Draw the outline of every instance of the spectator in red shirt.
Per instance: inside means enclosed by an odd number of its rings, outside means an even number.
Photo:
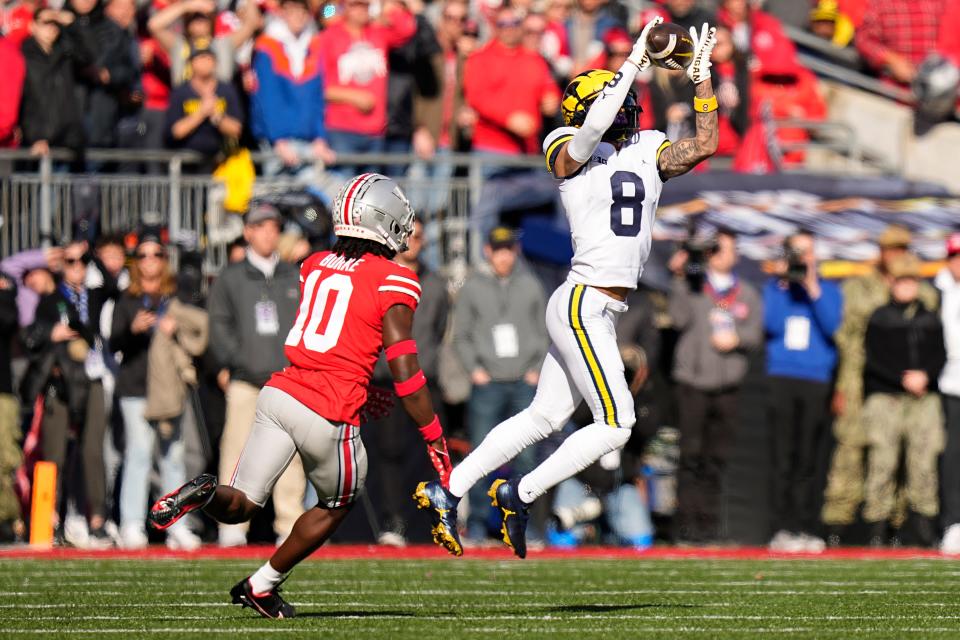
[[[4,4],[0,9],[0,32],[18,48],[26,38],[30,36],[30,25],[32,24],[35,12],[42,4],[34,0],[22,1],[13,0]]]
[[[856,45],[867,64],[884,78],[905,86],[910,84],[916,75],[918,65],[937,48],[941,20],[950,0],[870,0],[862,25],[856,35]]]
[[[4,80],[0,84],[0,148],[9,148],[18,146],[17,132],[20,104],[25,73],[25,62],[18,46],[5,36],[0,36],[0,69],[4,70]]]
[[[756,72],[751,89],[751,129],[744,135],[745,143],[741,147],[735,162],[737,168],[746,168],[742,154],[757,152],[751,144],[746,144],[747,137],[761,136],[767,124],[764,119],[778,120],[795,119],[820,121],[826,118],[826,105],[819,93],[817,79],[811,72],[798,64],[793,50],[778,47],[762,60],[762,64]],[[794,127],[776,127],[776,141],[782,147],[808,141],[809,135],[806,129]],[[786,166],[803,164],[806,153],[801,149],[783,151],[782,164]],[[756,164],[750,170],[756,170]]]
[[[960,24],[960,1],[954,0],[948,4],[945,14],[941,21],[941,25],[938,46],[938,52],[948,59],[956,66],[960,67]]]
[[[503,154],[537,153],[542,114],[554,114],[559,106],[559,91],[551,76],[548,66],[540,55],[521,46],[522,33],[520,18],[513,9],[506,7],[497,12],[496,37],[471,56],[467,61],[464,76],[464,89],[466,101],[478,116],[473,139],[473,150]]]
[[[169,98],[171,91],[171,69],[169,57],[163,46],[155,39],[146,35],[146,29],[143,29],[139,41],[139,51],[141,67],[141,79],[143,95],[143,104],[140,114],[141,146],[146,149],[163,149],[165,135],[164,124],[166,111],[169,105]],[[157,173],[162,167],[158,165],[151,167],[150,173]]]
[[[869,4],[869,0],[838,0],[838,8],[840,12],[849,17],[855,28],[859,28],[862,24]]]
[[[326,86],[325,94],[327,102],[326,124],[329,143],[336,153],[376,153],[384,150],[387,121],[388,52],[405,44],[416,32],[415,17],[400,3],[390,0],[385,3],[381,20],[371,20],[369,0],[344,0],[344,11],[341,19],[331,22],[322,34],[324,71]],[[343,166],[346,173],[359,173],[361,168]],[[374,166],[363,170],[377,170]]]

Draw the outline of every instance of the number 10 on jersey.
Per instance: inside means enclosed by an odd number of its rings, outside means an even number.
[[[343,327],[349,302],[353,291],[353,284],[349,276],[342,274],[333,274],[324,279],[318,286],[322,273],[319,269],[309,274],[304,284],[301,302],[295,324],[291,329],[285,342],[286,346],[297,347],[302,339],[306,349],[317,352],[327,352],[336,345]],[[325,314],[329,316],[325,326],[321,329]],[[333,305],[327,314],[327,304]]]

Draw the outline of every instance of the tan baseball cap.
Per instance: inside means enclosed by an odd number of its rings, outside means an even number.
[[[879,246],[883,248],[908,247],[912,241],[912,235],[909,229],[902,225],[896,224],[891,224],[881,233],[878,239]]]

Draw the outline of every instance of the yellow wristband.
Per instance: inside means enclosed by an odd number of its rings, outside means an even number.
[[[712,96],[706,99],[702,99],[698,97],[695,97],[694,102],[694,108],[697,113],[709,113],[718,109],[718,102],[716,96]]]

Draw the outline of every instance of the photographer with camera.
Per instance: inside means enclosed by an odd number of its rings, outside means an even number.
[[[677,385],[681,456],[677,481],[678,506],[675,521],[675,536],[680,542],[701,543],[716,541],[722,536],[719,519],[721,482],[738,417],[739,389],[748,368],[747,351],[759,348],[762,342],[762,313],[760,296],[750,284],[740,281],[733,272],[738,258],[735,235],[729,230],[721,230],[707,242],[689,242],[670,259],[669,267],[675,275],[670,294],[669,311],[674,328],[679,334],[674,360],[673,377]]]
[[[767,343],[767,372],[770,403],[769,414],[772,437],[772,503],[775,534],[769,544],[771,550],[791,552],[822,552],[826,546],[824,540],[814,535],[817,524],[815,473],[816,455],[822,429],[828,414],[833,375],[837,360],[837,352],[833,337],[840,324],[842,316],[842,295],[836,283],[821,280],[818,274],[814,235],[807,231],[800,231],[786,238],[776,274],[767,283],[763,291],[764,321]]]

